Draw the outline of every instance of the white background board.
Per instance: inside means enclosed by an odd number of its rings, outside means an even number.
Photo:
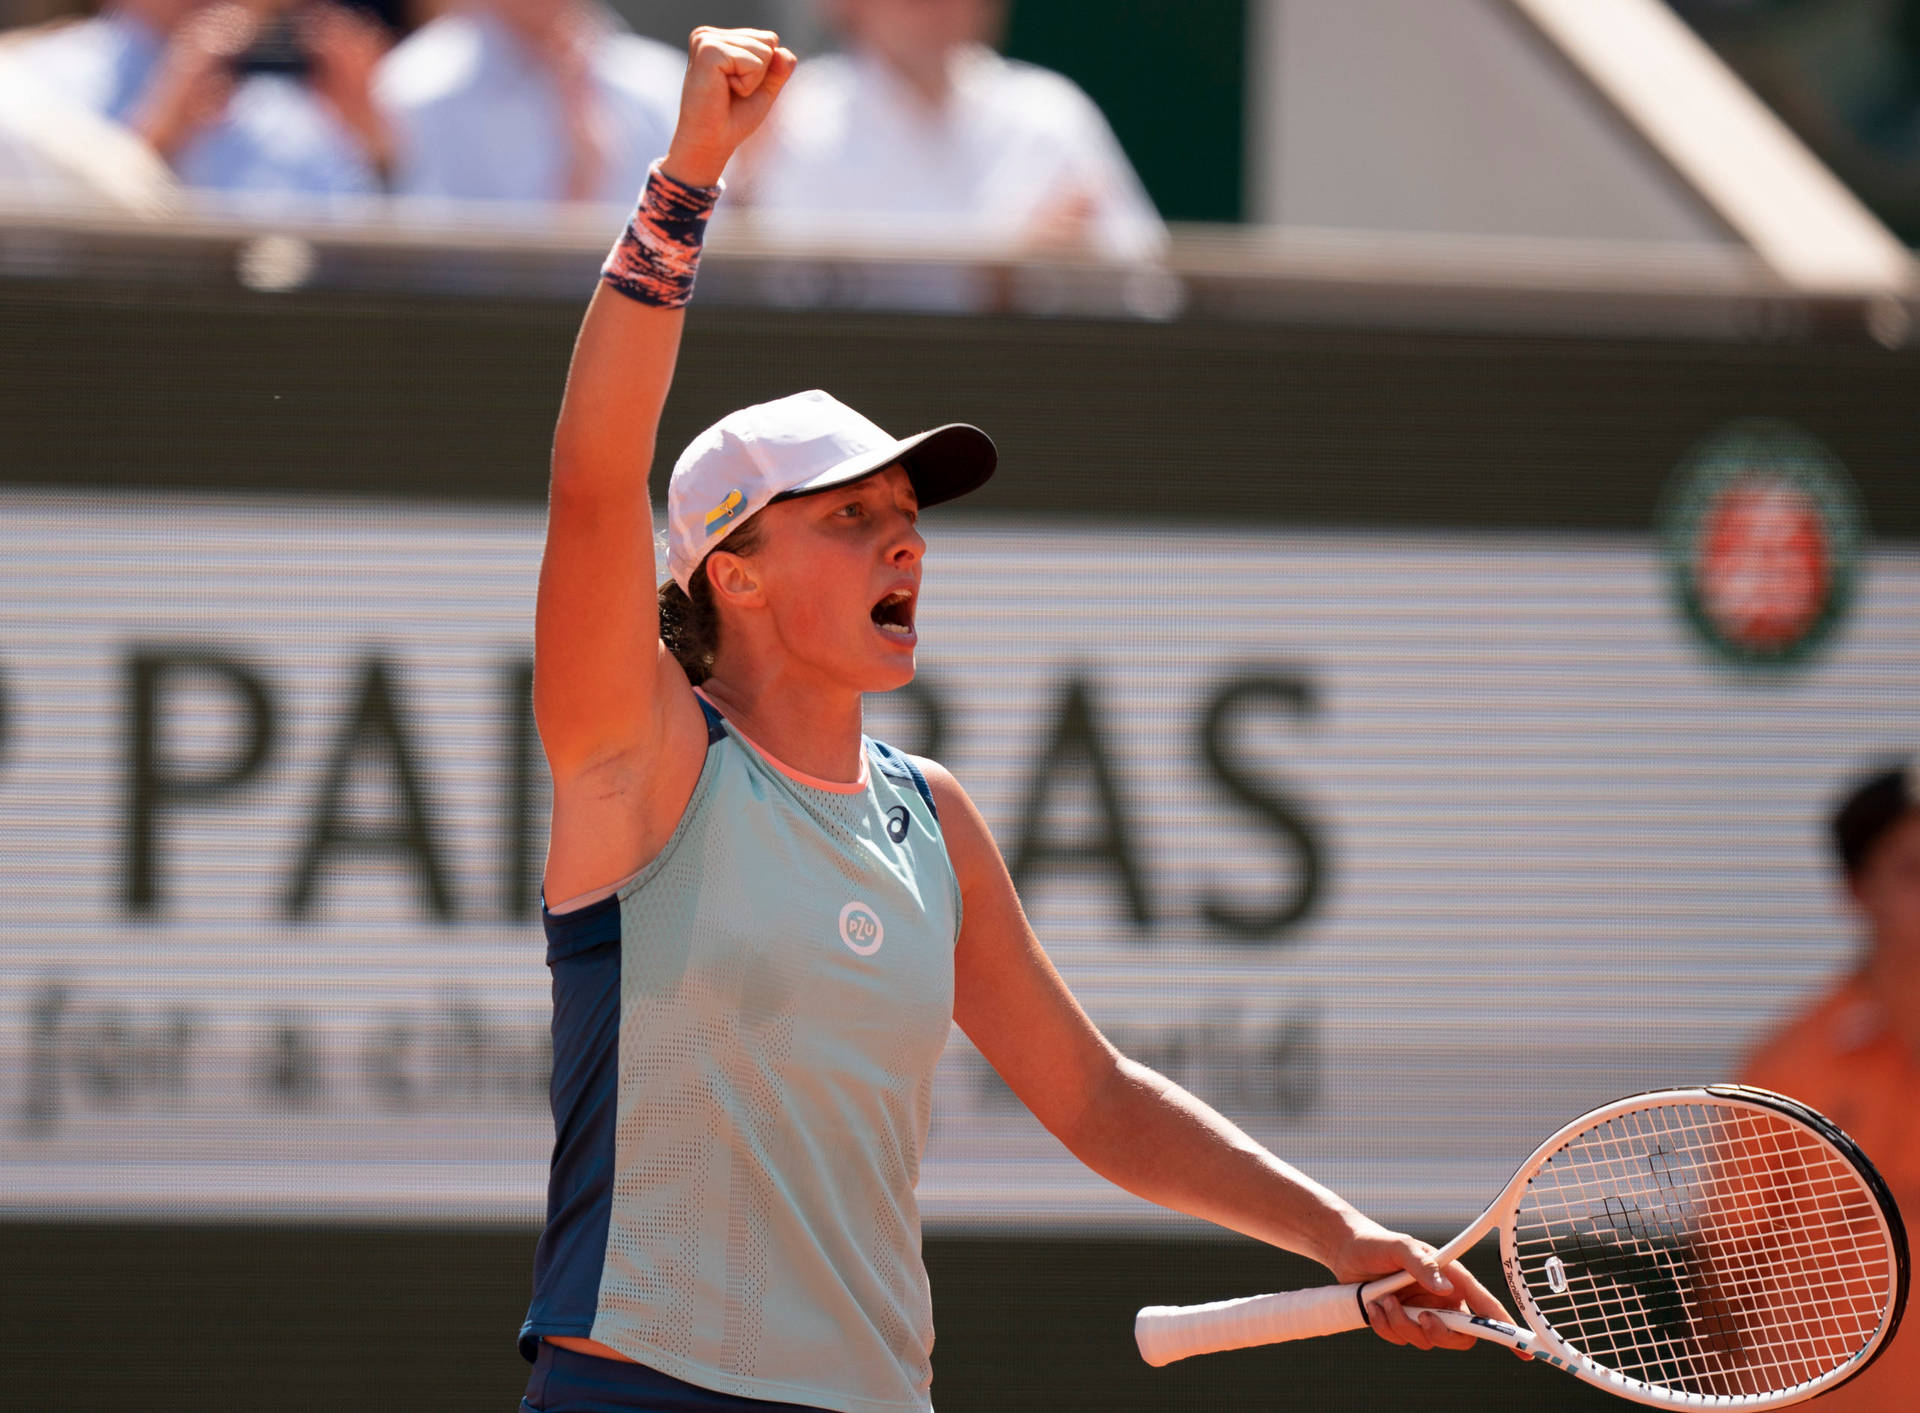
[[[1025,879],[1028,908],[1062,973],[1109,1033],[1388,1222],[1444,1226],[1472,1214],[1532,1143],[1582,1106],[1648,1085],[1727,1078],[1762,1028],[1846,966],[1851,943],[1823,850],[1826,806],[1861,765],[1920,737],[1920,554],[1882,550],[1867,563],[1856,614],[1813,665],[1788,677],[1745,677],[1711,660],[1673,606],[1651,537],[1505,537],[1019,526],[935,513],[921,628],[923,682],[944,708],[944,756],[1014,853],[1031,797],[1056,855],[1113,828],[1082,752],[1048,760],[1070,684],[1078,681],[1131,842],[1146,926],[1110,860],[1042,867]],[[510,907],[513,751],[541,525],[535,509],[5,492],[0,509],[0,1210],[13,1215],[269,1216],[537,1221],[545,1198],[545,979],[537,918]],[[934,1223],[1154,1223],[1159,1216],[1076,1166],[955,1043],[944,1070],[921,1196]],[[263,688],[273,731],[257,769],[229,789],[150,804],[153,907],[128,905],[129,830],[138,808],[129,661],[191,649],[240,662]],[[404,849],[324,852],[303,914],[284,902],[370,659],[382,666],[432,833],[450,915],[436,916]],[[156,700],[156,748],[175,779],[218,778],[256,727],[228,680],[182,672]],[[1274,808],[1300,818],[1321,862],[1318,892],[1298,923],[1250,940],[1208,921],[1207,901],[1257,915],[1300,885],[1300,843],[1274,822]],[[396,780],[379,732],[348,764],[335,826],[365,835],[396,819]],[[913,701],[876,703],[869,730],[911,748],[925,723]],[[1214,765],[1202,742],[1209,704],[1246,681],[1263,682],[1226,721]]]

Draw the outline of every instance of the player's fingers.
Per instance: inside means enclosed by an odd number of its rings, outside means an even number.
[[[1473,1348],[1479,1341],[1469,1334],[1455,1330],[1439,1318],[1437,1314],[1416,1312],[1420,1324],[1428,1333],[1434,1348],[1461,1351]]]
[[[730,34],[715,47],[727,55],[730,61],[740,67],[764,70],[777,46],[750,38],[741,38]]]
[[[1381,1295],[1373,1302],[1370,1312],[1370,1323],[1376,1332],[1391,1342],[1429,1351],[1434,1343],[1432,1333],[1415,1318],[1415,1314],[1392,1295]]]
[[[766,72],[755,92],[743,100],[738,112],[749,128],[758,126],[796,68],[798,59],[788,50],[781,48],[774,51]]]
[[[771,58],[771,50],[762,50],[746,44],[729,43],[716,48],[720,67],[737,87],[744,82],[756,87]]]
[[[1449,1297],[1455,1294],[1455,1287],[1437,1263],[1435,1249],[1426,1243],[1408,1238],[1405,1242],[1405,1251],[1402,1258],[1403,1268],[1413,1275],[1421,1288],[1436,1295]]]
[[[749,97],[759,85],[773,57],[774,46],[754,38],[731,31],[703,28],[694,31],[690,40],[689,83],[699,74],[712,74],[721,77],[736,97]]]
[[[770,100],[777,95],[796,70],[798,61],[796,54],[784,47],[776,47],[762,86]]]
[[[1518,1323],[1499,1298],[1479,1281],[1470,1271],[1456,1263],[1448,1268],[1448,1273],[1461,1293],[1467,1308],[1474,1314],[1499,1320],[1508,1324]],[[1533,1355],[1517,1348],[1514,1353],[1524,1360],[1531,1360]]]
[[[736,97],[742,99],[750,98],[762,87],[768,66],[766,61],[757,60],[749,65],[743,64],[729,74],[729,86]]]
[[[770,48],[779,44],[779,36],[774,31],[751,28],[729,28],[705,24],[695,26],[690,33],[688,46],[690,53],[697,52],[704,44],[718,41],[722,42],[735,36],[757,40]]]
[[[1380,1299],[1367,1303],[1366,1312],[1369,1326],[1377,1336],[1392,1344],[1405,1344],[1405,1338],[1394,1330]]]
[[[753,40],[736,39],[729,35],[728,39],[713,46],[713,51],[719,55],[719,64],[734,92],[741,97],[750,96],[760,85],[773,59],[773,47]]]
[[[1455,1263],[1446,1268],[1446,1274],[1472,1313],[1500,1319],[1512,1324],[1512,1317],[1500,1299],[1463,1266]]]

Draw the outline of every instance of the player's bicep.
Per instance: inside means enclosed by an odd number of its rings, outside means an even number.
[[[650,750],[663,717],[657,695],[682,678],[659,646],[652,519],[647,490],[661,407],[673,374],[683,311],[644,306],[602,285],[590,301],[573,353],[554,439],[545,555],[540,574],[535,630],[535,709],[548,759],[557,776],[610,756]]]
[[[949,852],[962,886],[963,923],[955,954],[955,1021],[1014,1093],[1052,1133],[1066,1141],[1097,1099],[1101,1086],[1113,1076],[1119,1058],[1076,1001],[1040,945],[1025,916],[1001,856],[974,804],[948,773],[934,765],[928,772],[938,804]]]
[[[535,618],[534,707],[543,745],[557,774],[593,759],[634,750],[656,728],[662,692],[671,691],[670,663],[660,642],[650,522],[645,506],[628,504],[633,497],[566,486],[557,476],[550,500],[546,546],[540,572]]]

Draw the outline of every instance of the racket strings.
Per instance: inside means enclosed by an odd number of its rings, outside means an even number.
[[[1598,1364],[1647,1386],[1722,1397],[1773,1393],[1810,1383],[1838,1369],[1868,1347],[1882,1320],[1894,1281],[1893,1260],[1876,1205],[1852,1165],[1802,1125],[1768,1111],[1686,1102],[1634,1110],[1599,1123],[1558,1150],[1533,1178],[1512,1230],[1521,1279],[1540,1314],[1557,1335]]]
[[[1731,1242],[1723,1242],[1721,1288],[1688,1303],[1697,1308],[1688,1312],[1704,1331],[1710,1354],[1741,1353],[1737,1373],[1765,1376],[1764,1382],[1795,1383],[1809,1371],[1791,1365],[1813,1363],[1813,1376],[1852,1352],[1838,1330],[1811,1324],[1823,1300],[1837,1294],[1829,1279],[1808,1280],[1807,1261],[1824,1262],[1832,1258],[1832,1232],[1814,1224],[1814,1240],[1781,1241],[1779,1251],[1757,1254],[1750,1232],[1754,1220],[1752,1193],[1735,1192],[1722,1182],[1715,1184],[1725,1222],[1736,1235]],[[1674,1306],[1689,1273],[1672,1252],[1663,1252],[1664,1264],[1670,1272],[1663,1354],[1667,1363],[1706,1377],[1710,1387],[1740,1392],[1757,1379],[1728,1377],[1727,1359],[1701,1359],[1675,1338]],[[1775,1315],[1798,1321],[1798,1340],[1754,1336],[1733,1317],[1768,1296],[1777,1296]],[[1751,1168],[1757,1155],[1775,1186],[1796,1165],[1773,1144],[1764,1144],[1758,1156],[1749,1143],[1736,1151],[1739,1163]],[[1747,1279],[1748,1273],[1725,1259],[1729,1252],[1749,1266],[1762,1254],[1761,1281]],[[1672,1244],[1676,1229],[1682,1242],[1691,1238],[1684,1227],[1653,1233]],[[1700,1222],[1699,1240],[1712,1241],[1716,1234],[1708,1222]],[[1630,1238],[1646,1238],[1647,1232],[1616,1220]],[[1769,1204],[1778,1202],[1778,1193],[1768,1193]]]
[[[1758,1285],[1734,1272],[1726,1283],[1733,1298],[1702,1299],[1687,1247],[1695,1237],[1712,1235],[1697,1202],[1690,1201],[1689,1187],[1697,1193],[1699,1163],[1687,1164],[1671,1144],[1658,1144],[1642,1155],[1617,1135],[1605,1135],[1594,1155],[1610,1189],[1576,1243],[1576,1254],[1593,1279],[1594,1307],[1605,1321],[1591,1342],[1615,1346],[1612,1352],[1656,1366],[1646,1371],[1671,1382],[1691,1374],[1723,1392],[1750,1382],[1725,1378],[1728,1350],[1744,1353],[1743,1367],[1807,1355],[1803,1348],[1773,1339],[1753,1339],[1734,1317],[1734,1312],[1777,1287],[1792,1289],[1775,1273]],[[1734,1194],[1728,1203],[1724,1183],[1715,1187],[1739,1236],[1732,1244],[1750,1264],[1756,1252],[1742,1229],[1751,1225],[1751,1194]],[[1688,1342],[1703,1331],[1707,1357]],[[1776,1148],[1768,1167],[1776,1175],[1784,1170]],[[1828,1337],[1817,1354],[1833,1355],[1837,1341]],[[1641,1159],[1654,1191],[1644,1189]],[[1804,1320],[1807,1310],[1792,1312]]]

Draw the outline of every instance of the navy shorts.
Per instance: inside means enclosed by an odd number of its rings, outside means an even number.
[[[519,1413],[821,1413],[825,1411],[798,1405],[744,1399],[683,1382],[647,1366],[585,1354],[542,1341]]]

